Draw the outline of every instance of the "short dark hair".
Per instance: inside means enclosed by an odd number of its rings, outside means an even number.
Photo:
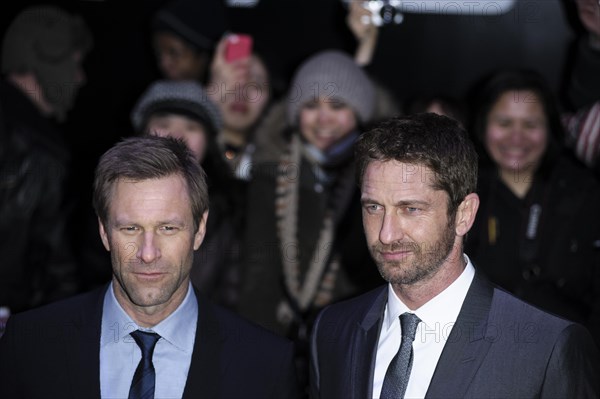
[[[123,178],[138,181],[167,177],[173,175],[179,175],[185,180],[194,218],[194,230],[197,231],[200,219],[209,206],[209,200],[205,173],[200,165],[194,158],[183,140],[170,137],[146,136],[124,138],[103,154],[96,168],[93,189],[93,204],[98,216],[103,223],[107,223],[111,196],[116,183]]]
[[[448,214],[453,216],[466,195],[476,191],[478,166],[477,153],[465,130],[454,119],[432,113],[419,113],[410,115],[390,118],[379,123],[359,138],[355,145],[356,175],[358,184],[362,187],[364,174],[369,164],[374,161],[394,161],[425,166],[433,172],[433,189],[446,191],[449,197]]]

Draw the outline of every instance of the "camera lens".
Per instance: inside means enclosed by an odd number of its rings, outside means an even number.
[[[397,11],[394,6],[393,6],[389,4],[384,4],[381,9],[380,11],[380,15],[382,19],[383,24],[389,24],[394,22],[396,17]]]

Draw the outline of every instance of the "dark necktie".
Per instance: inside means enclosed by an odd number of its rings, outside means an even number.
[[[134,374],[129,393],[129,399],[153,399],[155,390],[155,370],[152,362],[152,358],[155,346],[160,337],[159,334],[137,330],[130,334],[141,349],[142,357],[138,365]]]
[[[412,344],[414,340],[418,323],[421,321],[415,314],[406,312],[400,315],[401,331],[402,334],[400,347],[397,353],[391,362],[386,372],[381,391],[380,399],[396,399],[403,398],[409,381],[413,359],[413,355]]]

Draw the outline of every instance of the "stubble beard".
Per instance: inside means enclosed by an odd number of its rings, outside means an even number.
[[[134,280],[135,278],[131,273],[134,266],[126,262],[120,262],[114,258],[113,261],[119,262],[119,269],[114,271],[113,274],[119,286],[114,288],[120,289],[124,295],[128,298],[131,303],[139,307],[149,307],[158,306],[167,303],[173,296],[182,283],[183,279],[182,272],[182,266],[178,269],[180,273],[175,276],[171,274],[162,277],[164,279],[151,286],[144,286],[143,283]],[[144,265],[143,267],[153,267]]]
[[[396,243],[389,245],[384,245],[379,242],[371,246],[370,250],[382,278],[393,285],[411,285],[430,278],[434,276],[448,258],[452,251],[455,239],[455,230],[454,226],[448,225],[439,240],[430,244],[428,243],[420,244],[413,242]],[[383,259],[381,255],[381,251],[396,251],[398,250],[405,250],[412,251],[406,259],[395,261],[388,261]]]

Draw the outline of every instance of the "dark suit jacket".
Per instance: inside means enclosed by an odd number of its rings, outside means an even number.
[[[0,341],[0,398],[71,398],[75,399],[100,398],[100,371],[99,367],[100,331],[105,287],[100,289],[40,308],[12,316],[9,320],[5,334]],[[297,390],[292,343],[248,322],[229,312],[210,303],[196,291],[198,302],[197,330],[189,373],[183,398],[282,398],[297,397]]]
[[[578,324],[553,316],[529,305],[489,283],[476,273],[475,277],[439,360],[427,393],[426,398],[543,398],[552,397],[575,398],[599,398],[598,357],[597,349],[588,331]],[[387,298],[387,285],[353,299],[330,306],[322,311],[313,330],[311,354],[311,397],[316,398],[371,398],[377,344]]]

